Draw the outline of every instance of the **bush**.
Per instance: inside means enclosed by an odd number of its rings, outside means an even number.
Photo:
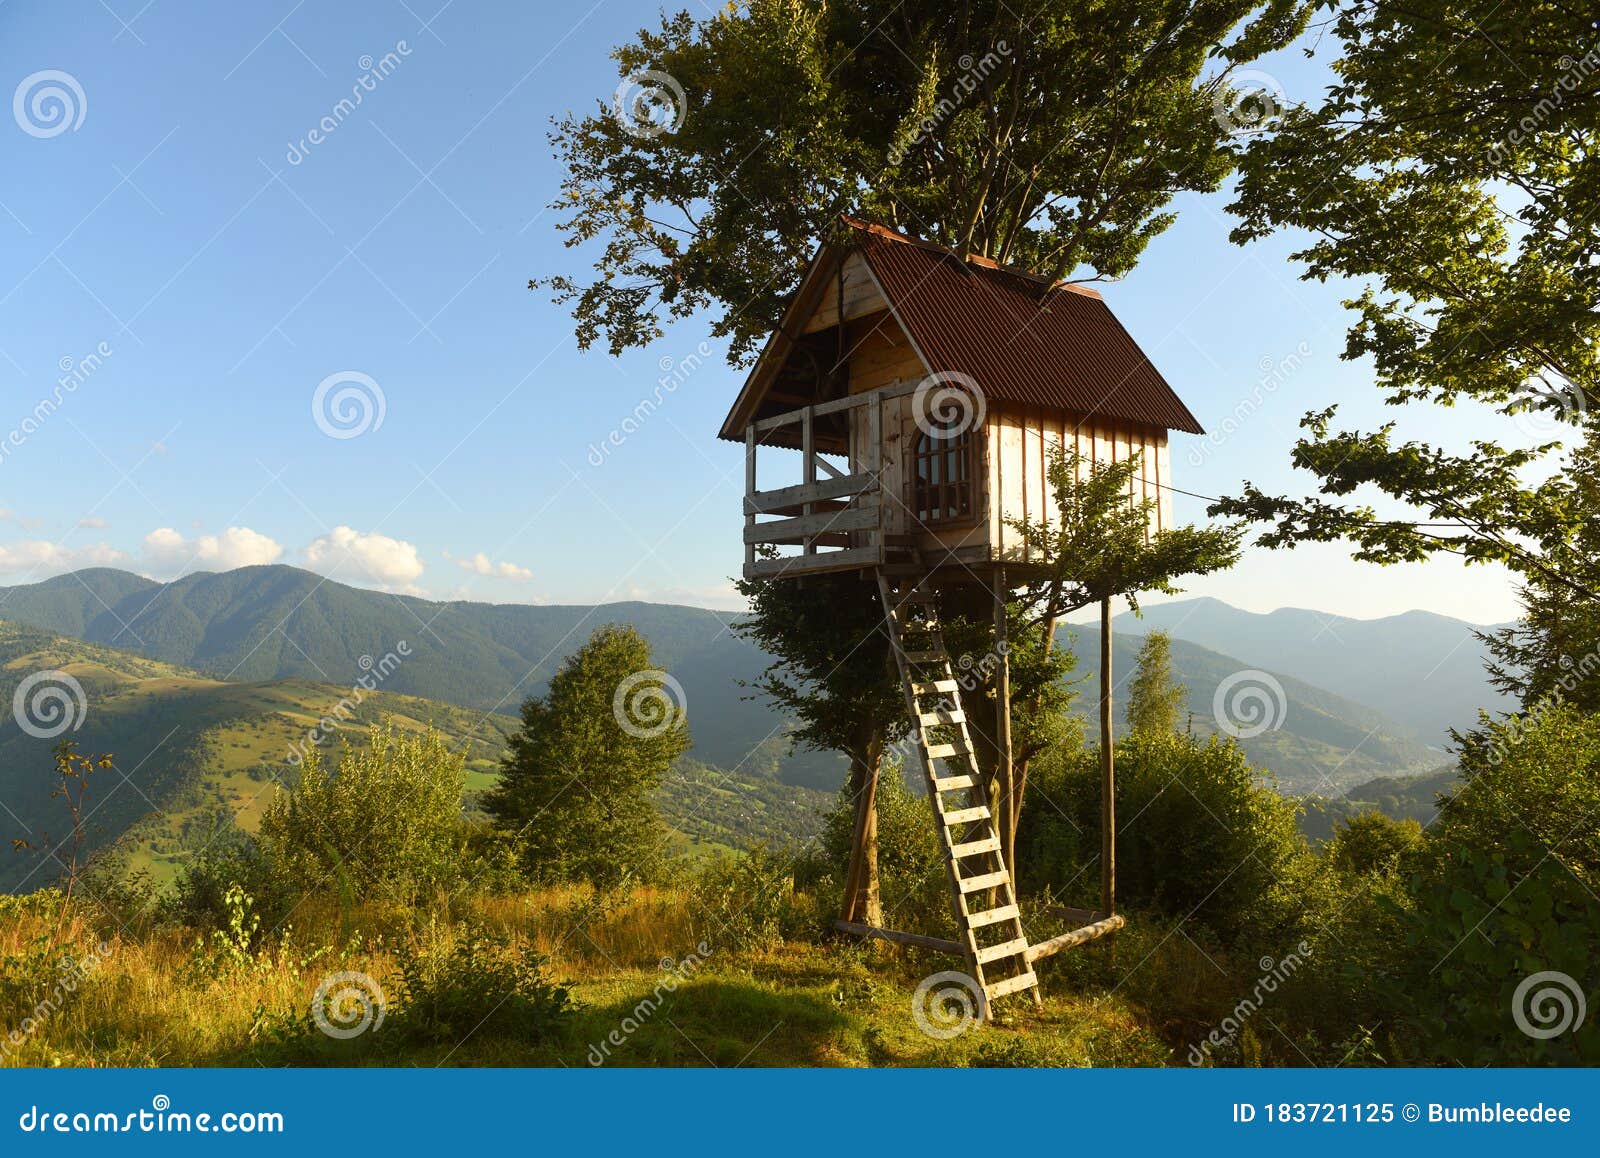
[[[1600,719],[1566,707],[1552,707],[1486,727],[1469,741],[1463,754],[1463,788],[1443,805],[1425,846],[1425,862],[1411,876],[1413,911],[1407,970],[1401,981],[1414,1003],[1416,1027],[1431,1058],[1456,1064],[1567,1064],[1600,1062],[1600,1020],[1573,1018],[1555,1035],[1536,1039],[1527,1029],[1551,1029],[1563,1020],[1562,990],[1570,1012],[1593,979],[1592,964],[1600,955],[1600,828]],[[1533,981],[1539,973],[1565,976]]]
[[[1124,741],[1117,749],[1116,779],[1118,828],[1117,893],[1119,903],[1203,921],[1230,939],[1251,931],[1274,930],[1292,918],[1295,904],[1277,885],[1296,858],[1310,855],[1296,826],[1297,806],[1269,787],[1233,741],[1174,734],[1142,734]],[[1024,883],[1089,907],[1098,903],[1101,800],[1098,748],[1059,752],[1037,766],[1019,833],[1018,858]]]
[[[557,1034],[574,1011],[568,989],[545,976],[549,957],[481,925],[469,922],[457,927],[451,939],[411,941],[397,948],[396,959],[400,974],[396,993],[395,1032],[409,1039],[455,1045],[476,1034],[511,1037],[523,1042],[542,1042]]]
[[[698,935],[720,948],[741,949],[769,948],[785,940],[804,937],[815,930],[816,912],[795,894],[794,857],[757,845],[738,855],[720,857],[707,863],[691,886]]]
[[[273,872],[302,893],[336,888],[345,899],[356,900],[375,894],[406,902],[431,889],[459,883],[466,833],[461,814],[465,779],[464,754],[451,751],[443,735],[431,727],[421,735],[399,734],[388,720],[369,732],[365,748],[343,747],[336,773],[328,774],[316,749],[307,756],[298,783],[290,792],[278,791],[263,814],[258,842]]]
[[[1330,864],[1349,876],[1361,876],[1408,864],[1423,844],[1423,830],[1419,821],[1410,818],[1394,819],[1374,809],[1350,817],[1338,824],[1326,851]]]

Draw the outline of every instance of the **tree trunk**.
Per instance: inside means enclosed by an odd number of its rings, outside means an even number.
[[[850,790],[856,809],[851,852],[842,909],[843,920],[882,927],[882,911],[878,864],[878,838],[875,800],[882,753],[882,733],[876,729],[864,728],[859,742],[851,753]]]
[[[1115,834],[1114,757],[1112,697],[1113,683],[1112,660],[1112,601],[1108,598],[1101,602],[1101,637],[1100,676],[1101,690],[1100,713],[1102,787],[1102,888],[1101,911],[1106,917],[1115,913]]]

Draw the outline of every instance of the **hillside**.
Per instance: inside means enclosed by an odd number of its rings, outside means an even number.
[[[1327,840],[1339,822],[1362,812],[1377,811],[1397,819],[1412,818],[1427,826],[1437,817],[1439,796],[1452,794],[1460,789],[1459,770],[1451,764],[1417,777],[1403,778],[1383,777],[1352,786],[1341,797],[1330,799],[1314,796],[1306,798],[1301,829],[1314,840]]]
[[[1269,673],[1284,695],[1280,702],[1270,684],[1254,676],[1245,678],[1231,698],[1262,687],[1271,699],[1262,702],[1269,720],[1276,724],[1258,735],[1240,734],[1240,745],[1255,765],[1275,772],[1280,789],[1291,794],[1318,792],[1332,796],[1349,786],[1382,775],[1402,775],[1436,767],[1443,754],[1422,743],[1408,728],[1379,712],[1285,674]],[[1170,647],[1173,672],[1186,689],[1185,711],[1194,730],[1205,735],[1219,731],[1214,712],[1216,693],[1222,683],[1250,668],[1243,661],[1176,638]],[[1062,633],[1062,642],[1078,656],[1077,674],[1087,676],[1075,706],[1089,721],[1091,735],[1097,734],[1099,628],[1078,627]],[[1128,680],[1132,677],[1142,637],[1113,631],[1113,669],[1119,686],[1114,695],[1117,729],[1124,727]]]
[[[650,639],[656,661],[681,683],[690,718],[695,760],[755,780],[833,791],[842,777],[842,761],[820,753],[789,753],[781,723],[740,685],[762,671],[767,657],[730,631],[731,615],[696,608],[633,602],[584,607],[441,602],[353,588],[293,567],[271,566],[192,575],[164,584],[105,567],[0,590],[0,614],[49,631],[115,647],[226,680],[256,682],[291,679],[348,685],[360,675],[362,658],[386,654],[405,639],[412,654],[384,681],[385,690],[467,708],[514,713],[523,697],[543,692],[554,669],[599,623],[628,622]],[[1468,719],[1493,698],[1485,689],[1470,625],[1421,612],[1387,621],[1338,620],[1328,628],[1314,612],[1246,613],[1209,599],[1149,607],[1145,620],[1118,619],[1118,677],[1129,674],[1138,633],[1170,622],[1179,641],[1173,660],[1189,691],[1197,728],[1209,729],[1212,696],[1221,679],[1257,667],[1279,674],[1290,703],[1281,728],[1245,742],[1246,750],[1293,791],[1332,791],[1372,777],[1422,771],[1439,763],[1444,721]],[[1080,673],[1093,670],[1096,631],[1080,630]],[[1310,655],[1326,658],[1332,683],[1320,679]],[[1078,708],[1092,712],[1092,690],[1083,691]]]
[[[1294,677],[1369,707],[1402,724],[1428,745],[1445,745],[1450,728],[1474,725],[1477,709],[1510,710],[1511,704],[1487,680],[1483,664],[1485,649],[1474,633],[1485,628],[1420,609],[1373,620],[1361,620],[1288,607],[1264,614],[1247,612],[1210,597],[1144,606],[1142,619],[1125,612],[1114,620],[1115,632],[1140,635],[1155,628],[1255,666]]]
[[[441,602],[353,588],[294,567],[266,566],[196,573],[164,585],[115,569],[95,568],[29,585],[0,589],[0,616],[56,633],[130,651],[227,680],[266,681],[290,678],[348,685],[361,676],[360,658],[385,655],[405,640],[412,654],[384,681],[386,690],[487,712],[515,713],[524,698],[542,693],[558,664],[598,626],[611,621],[632,624],[651,642],[655,662],[678,680],[693,718],[694,757],[720,767],[739,768],[753,759],[778,761],[781,778],[792,784],[833,788],[843,774],[841,761],[816,754],[789,755],[767,706],[741,698],[738,681],[755,678],[767,662],[759,651],[728,631],[730,616],[695,608],[634,602],[584,607]]]

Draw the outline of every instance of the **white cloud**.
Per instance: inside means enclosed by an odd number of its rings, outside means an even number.
[[[102,517],[96,516],[88,516],[78,521],[77,526],[81,528],[90,529],[105,529],[108,525],[107,520]]]
[[[69,548],[45,540],[24,540],[18,542],[0,545],[0,574],[24,572],[35,580],[85,567],[115,565],[126,561],[124,553],[105,544],[76,548]]]
[[[534,578],[534,574],[530,569],[505,561],[494,563],[482,551],[468,558],[459,558],[454,560],[459,567],[479,575],[501,578],[519,582],[529,582]],[[448,559],[452,558],[447,551],[444,556]]]
[[[348,581],[373,583],[381,586],[408,587],[422,574],[423,564],[414,545],[375,532],[364,533],[342,525],[307,545],[303,554],[308,565],[333,577]]]
[[[229,570],[240,567],[271,564],[283,555],[283,547],[270,537],[245,527],[229,527],[219,535],[203,535],[188,541],[174,528],[164,527],[150,532],[143,541],[145,564],[163,572],[187,570],[197,565],[206,569]]]

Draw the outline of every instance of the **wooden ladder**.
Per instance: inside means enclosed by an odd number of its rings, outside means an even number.
[[[1036,1006],[1042,1006],[1037,979],[1027,959],[1028,942],[998,834],[985,793],[960,698],[960,689],[943,642],[934,596],[924,579],[892,577],[880,569],[877,575],[889,636],[928,788],[953,898],[953,907],[968,967],[988,1002],[1029,989]],[[988,904],[989,896],[998,896],[1000,904],[991,908],[973,908]]]

